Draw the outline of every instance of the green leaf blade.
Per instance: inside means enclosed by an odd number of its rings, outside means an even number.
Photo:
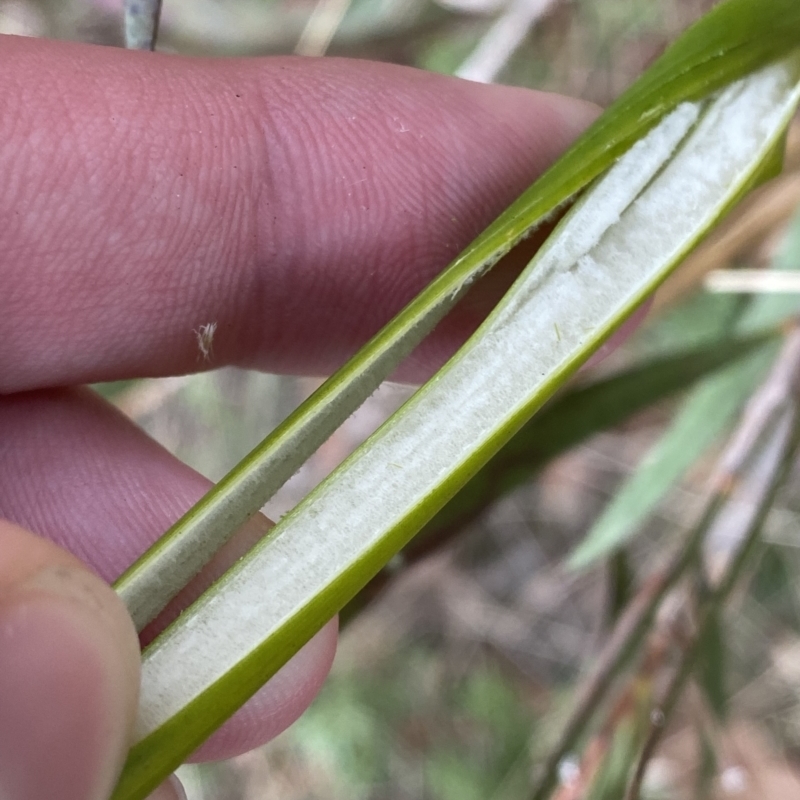
[[[765,374],[777,350],[776,342],[759,350],[744,361],[733,365],[699,385],[679,411],[669,430],[649,453],[631,477],[621,488],[593,525],[582,542],[569,559],[568,564],[572,569],[585,569],[611,553],[634,537],[642,524],[683,475],[721,436],[730,427],[760,378]]]

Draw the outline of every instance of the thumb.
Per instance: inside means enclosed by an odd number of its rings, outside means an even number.
[[[139,644],[129,615],[113,590],[72,556],[48,542],[5,521],[0,521],[0,796],[5,800],[39,800],[57,797],[61,800],[105,800],[112,790],[127,752],[136,712],[139,681]]]

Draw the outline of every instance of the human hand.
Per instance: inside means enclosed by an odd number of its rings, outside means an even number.
[[[138,641],[124,609],[108,585],[210,486],[207,481],[168,454],[79,383],[191,372],[201,367],[194,330],[216,322],[212,366],[235,364],[281,372],[324,374],[334,369],[411,298],[550,163],[596,112],[584,103],[522,90],[483,86],[384,64],[301,59],[201,60],[0,36],[0,351],[0,524],[0,796],[12,800],[97,800],[108,796],[125,755],[135,716],[138,680]],[[222,758],[251,749],[280,732],[302,712],[321,685],[333,657],[337,627],[332,621],[200,750],[199,758]],[[401,376],[414,381],[430,374],[480,320],[508,282],[512,266],[481,283],[402,368]],[[267,526],[263,518],[253,520],[209,570],[219,570]],[[161,797],[177,796],[165,785]]]

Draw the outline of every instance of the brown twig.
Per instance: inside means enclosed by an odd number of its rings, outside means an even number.
[[[719,578],[716,587],[704,604],[697,630],[683,656],[660,700],[655,706],[650,729],[624,800],[638,800],[643,779],[648,765],[683,692],[687,681],[693,673],[702,644],[714,619],[726,602],[741,576],[757,541],[763,521],[771,506],[775,493],[785,478],[795,457],[800,439],[799,413],[796,405],[783,412],[758,463],[747,479],[734,493],[731,499],[734,503],[736,495],[744,491],[756,499],[746,513],[740,516],[741,526],[737,531],[739,544]]]
[[[665,567],[648,579],[620,617],[589,675],[584,682],[561,734],[545,761],[542,774],[533,791],[532,800],[543,800],[548,797],[556,783],[559,765],[564,758],[574,747],[624,665],[638,648],[650,629],[652,620],[667,593],[695,561],[706,530],[711,524],[722,502],[721,497],[709,500],[700,522],[674,552]]]
[[[800,331],[797,327],[789,334],[769,376],[747,406],[741,422],[720,459],[712,481],[712,492],[728,494],[728,500],[717,516],[706,537],[707,551],[716,549],[722,553],[722,564],[713,552],[707,552],[706,567],[712,592],[703,605],[697,631],[684,653],[680,663],[656,708],[659,712],[646,740],[626,795],[626,800],[638,799],[645,771],[671,715],[694,668],[701,644],[714,617],[725,603],[740,577],[756,542],[764,519],[775,495],[794,459],[800,434]],[[726,542],[720,547],[723,531]]]
[[[671,557],[666,567],[645,584],[617,623],[594,668],[583,684],[564,729],[545,761],[542,776],[534,788],[533,800],[545,800],[555,785],[559,764],[575,745],[602,702],[620,669],[639,646],[649,629],[651,621],[669,588],[687,571],[704,542],[716,540],[720,518],[745,491],[753,497],[749,513],[739,513],[738,526],[740,545],[730,567],[735,578],[725,577],[713,582],[715,603],[721,604],[729,593],[751,548],[747,543],[757,530],[797,445],[798,387],[800,383],[800,329],[793,328],[768,378],[747,406],[740,424],[726,447],[710,480],[702,513],[686,540]],[[637,771],[639,783],[660,733],[662,714],[657,714],[650,735],[654,743],[643,752]],[[693,664],[702,630],[687,650],[687,671]],[[661,713],[671,712],[673,701],[669,688],[661,705]],[[678,670],[673,690],[679,696],[685,681]],[[701,628],[709,624],[704,616]]]

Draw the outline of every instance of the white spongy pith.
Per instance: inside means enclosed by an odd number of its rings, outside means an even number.
[[[754,159],[777,138],[797,99],[789,68],[776,64],[726,89],[696,124],[697,108],[689,104],[679,107],[641,143],[635,146],[570,214],[530,269],[469,345],[331,478],[279,526],[274,536],[238,566],[220,586],[183,616],[182,622],[145,654],[137,739],[147,736],[220,678],[320,590],[371,547],[534,396],[548,377],[565,366],[641,295],[710,224],[749,179]],[[661,168],[691,127],[695,126],[673,160]]]

